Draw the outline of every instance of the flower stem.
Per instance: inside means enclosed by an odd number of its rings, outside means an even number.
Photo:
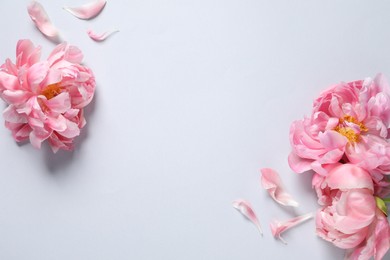
[[[390,203],[390,198],[383,198],[382,200],[386,203]]]

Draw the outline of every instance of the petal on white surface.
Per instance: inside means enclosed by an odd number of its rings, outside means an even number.
[[[46,36],[51,38],[55,38],[59,35],[58,31],[51,22],[46,12],[43,7],[40,3],[36,1],[33,1],[28,5],[27,9],[30,16],[32,20],[40,31],[40,32]]]
[[[95,41],[100,42],[105,40],[113,34],[117,32],[119,32],[119,30],[115,30],[107,31],[101,34],[97,34],[91,30],[88,30],[87,33],[90,38]]]
[[[232,202],[234,208],[236,209],[253,223],[257,227],[261,234],[262,236],[263,234],[260,224],[256,215],[254,212],[250,203],[245,200],[240,199]]]
[[[102,11],[106,4],[106,0],[95,0],[97,1],[90,2],[86,4],[76,7],[63,7],[64,9],[65,10],[69,12],[76,17],[80,19],[86,20],[91,19],[95,17]]]
[[[271,231],[274,237],[280,239],[284,244],[288,244],[287,243],[281,236],[282,233],[297,225],[298,225],[307,220],[313,217],[313,213],[309,213],[304,215],[293,218],[284,222],[282,222],[275,220],[272,222],[270,224]]]
[[[266,189],[270,196],[277,202],[282,205],[287,206],[297,207],[299,205],[297,201],[294,200],[290,194],[285,191],[282,182],[278,173],[272,169],[268,168],[264,168],[262,169],[261,170],[261,182],[264,189]]]

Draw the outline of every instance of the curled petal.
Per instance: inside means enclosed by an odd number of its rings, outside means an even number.
[[[28,5],[27,9],[30,16],[32,20],[35,24],[38,29],[46,36],[51,38],[55,38],[58,37],[58,32],[57,28],[54,27],[49,18],[46,12],[41,4],[35,1],[33,1]]]
[[[108,37],[117,32],[119,32],[119,30],[117,30],[107,31],[101,34],[97,34],[91,30],[88,30],[87,33],[90,38],[95,41],[99,41],[98,42],[106,40]]]
[[[91,2],[78,7],[64,7],[65,10],[69,12],[77,18],[86,20],[91,19],[97,16],[102,10],[105,6],[107,1],[103,0],[97,0],[92,2]]]
[[[287,206],[297,207],[299,204],[294,200],[290,194],[289,194],[284,190],[282,182],[277,172],[272,169],[268,168],[263,168],[265,169],[261,169],[261,181],[263,188],[267,190],[270,196],[277,202],[282,205]]]
[[[260,232],[262,236],[263,234],[263,233],[259,222],[256,215],[253,210],[249,202],[248,202],[244,200],[236,200],[232,203],[234,208],[235,208],[247,218],[255,224],[255,225],[258,229]]]
[[[3,115],[4,119],[8,122],[13,123],[26,123],[27,121],[27,120],[25,116],[18,113],[17,112],[15,108],[15,106],[11,105],[4,110]]]
[[[286,242],[281,236],[282,233],[295,226],[300,224],[305,221],[313,217],[313,213],[307,213],[309,214],[302,215],[284,222],[280,222],[276,220],[272,222],[271,223],[270,225],[271,231],[274,237],[280,239],[284,244],[288,244]]]
[[[7,89],[10,90],[14,90],[18,88],[19,84],[19,82],[17,76],[12,75],[2,71],[0,71],[0,91],[3,91]]]
[[[289,156],[288,157],[288,161],[289,165],[293,171],[297,173],[302,173],[311,170],[311,166],[312,160],[299,157],[295,152],[291,152]]]

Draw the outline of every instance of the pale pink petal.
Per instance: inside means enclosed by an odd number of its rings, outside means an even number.
[[[65,92],[62,92],[53,98],[48,100],[43,99],[42,102],[44,102],[46,106],[50,109],[50,111],[58,113],[64,113],[71,108],[70,98],[69,93]]]
[[[345,190],[350,189],[357,189],[357,188],[361,189],[365,188],[373,192],[373,183],[371,177],[369,173],[363,169],[352,164],[341,164],[333,169],[328,175],[327,179],[327,183],[330,188],[335,189]]]
[[[65,117],[61,115],[59,115],[59,116],[55,118],[53,117],[48,118],[47,121],[47,125],[52,129],[55,131],[59,132],[61,131],[65,131],[67,127],[67,121]]]
[[[96,17],[102,10],[105,6],[107,1],[103,0],[97,0],[92,2],[91,2],[78,7],[64,7],[65,10],[69,12],[77,18],[87,20]]]
[[[90,38],[95,41],[99,41],[98,42],[106,40],[108,37],[117,32],[119,32],[118,30],[114,30],[105,32],[101,34],[97,34],[91,30],[88,30],[87,33]]]
[[[271,231],[274,237],[280,239],[283,243],[287,244],[285,240],[281,237],[281,234],[285,231],[286,231],[295,226],[300,224],[305,221],[313,217],[313,213],[307,213],[309,214],[302,215],[284,222],[280,222],[276,220],[272,221],[270,225]]]
[[[50,132],[48,132],[42,128],[43,129],[35,129],[32,131],[31,131],[29,135],[30,141],[33,147],[40,149],[41,147],[41,143],[45,140],[50,136]]]
[[[277,202],[282,205],[287,206],[297,207],[299,204],[294,200],[290,194],[289,194],[284,190],[282,182],[277,172],[272,169],[268,168],[264,168],[260,170],[262,174],[261,177],[261,181],[263,188],[267,190],[270,196]]]
[[[239,199],[241,200],[236,200],[232,202],[234,208],[235,208],[242,214],[251,221],[253,222],[260,232],[262,236],[263,234],[263,233],[259,222],[256,215],[253,210],[252,207],[249,202]]]
[[[14,105],[9,105],[3,112],[3,116],[5,120],[11,123],[26,123],[27,121],[26,117],[25,116],[18,113],[17,112]]]
[[[288,157],[288,161],[289,165],[293,171],[297,173],[302,173],[311,170],[311,162],[312,164],[313,160],[303,158],[298,156],[295,152],[291,152],[289,156]]]
[[[6,89],[10,90],[14,90],[18,88],[19,86],[19,82],[17,77],[15,76],[2,71],[0,71],[0,91],[2,91]]]
[[[58,134],[66,138],[68,138],[70,139],[75,137],[79,135],[80,133],[80,129],[77,123],[71,121],[66,119],[66,127],[64,131],[57,131]]]
[[[318,136],[320,141],[324,148],[326,148],[328,150],[338,149],[343,150],[348,141],[348,139],[344,136],[335,131],[331,130],[332,131],[326,131],[323,133],[319,133],[319,135]]]
[[[3,100],[10,104],[19,104],[23,103],[28,100],[28,99],[31,95],[31,94],[25,91],[21,90],[6,90],[2,93],[1,98],[2,96]]]
[[[81,63],[83,58],[83,55],[80,49],[75,46],[69,45],[65,42],[65,43],[60,44],[53,50],[49,56],[48,61],[50,65],[51,68],[56,67],[60,68],[64,66],[61,66],[57,64],[57,63],[61,64],[64,60],[65,61],[72,63]],[[69,63],[64,63],[68,65],[69,67]]]
[[[22,141],[28,138],[30,133],[32,129],[31,128],[28,124],[23,124],[23,125],[14,131],[12,132],[14,137],[16,141]]]
[[[57,28],[54,27],[42,5],[36,1],[32,1],[28,6],[27,9],[30,16],[32,20],[35,24],[38,29],[45,35],[50,38],[54,38],[58,36],[58,32]]]
[[[29,68],[28,67],[27,74],[27,81],[32,92],[35,92],[39,90],[39,86],[44,80],[49,72],[49,66],[47,61],[43,61],[36,63]]]

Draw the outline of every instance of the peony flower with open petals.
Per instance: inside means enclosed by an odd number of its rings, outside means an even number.
[[[298,121],[293,122],[290,131],[290,141],[292,145],[292,151],[289,157],[290,167],[296,172],[301,173],[308,170],[313,170],[322,175],[327,175],[326,166],[339,163],[353,163],[369,171],[376,185],[385,187],[384,175],[390,173],[390,145],[387,140],[389,136],[390,120],[390,88],[383,75],[379,74],[373,79],[369,78],[352,82],[334,85],[324,92],[315,100],[311,116]]]
[[[8,58],[0,68],[0,97],[9,105],[3,113],[6,127],[10,129],[15,140],[19,142],[28,139],[34,147],[39,148],[44,140],[48,141],[54,153],[60,149],[69,150],[73,149],[73,140],[80,134],[80,130],[86,123],[83,112],[83,108],[90,103],[94,95],[95,87],[95,79],[91,70],[81,64],[83,56],[81,51],[77,47],[62,43],[55,48],[46,60],[40,61],[40,47],[35,47],[30,40],[21,40],[17,42],[16,55],[16,62],[14,63]]]
[[[370,175],[367,171],[353,164],[342,164],[331,169],[326,177],[317,174],[317,178],[314,178],[314,186],[321,200],[319,202],[325,206],[317,211],[316,222],[316,226],[317,234],[324,239],[343,249],[347,249],[347,259],[368,259],[373,256],[376,259],[382,259],[390,247],[390,227],[386,217],[387,212],[382,208],[380,209],[377,205],[381,199],[374,196],[374,185]]]

